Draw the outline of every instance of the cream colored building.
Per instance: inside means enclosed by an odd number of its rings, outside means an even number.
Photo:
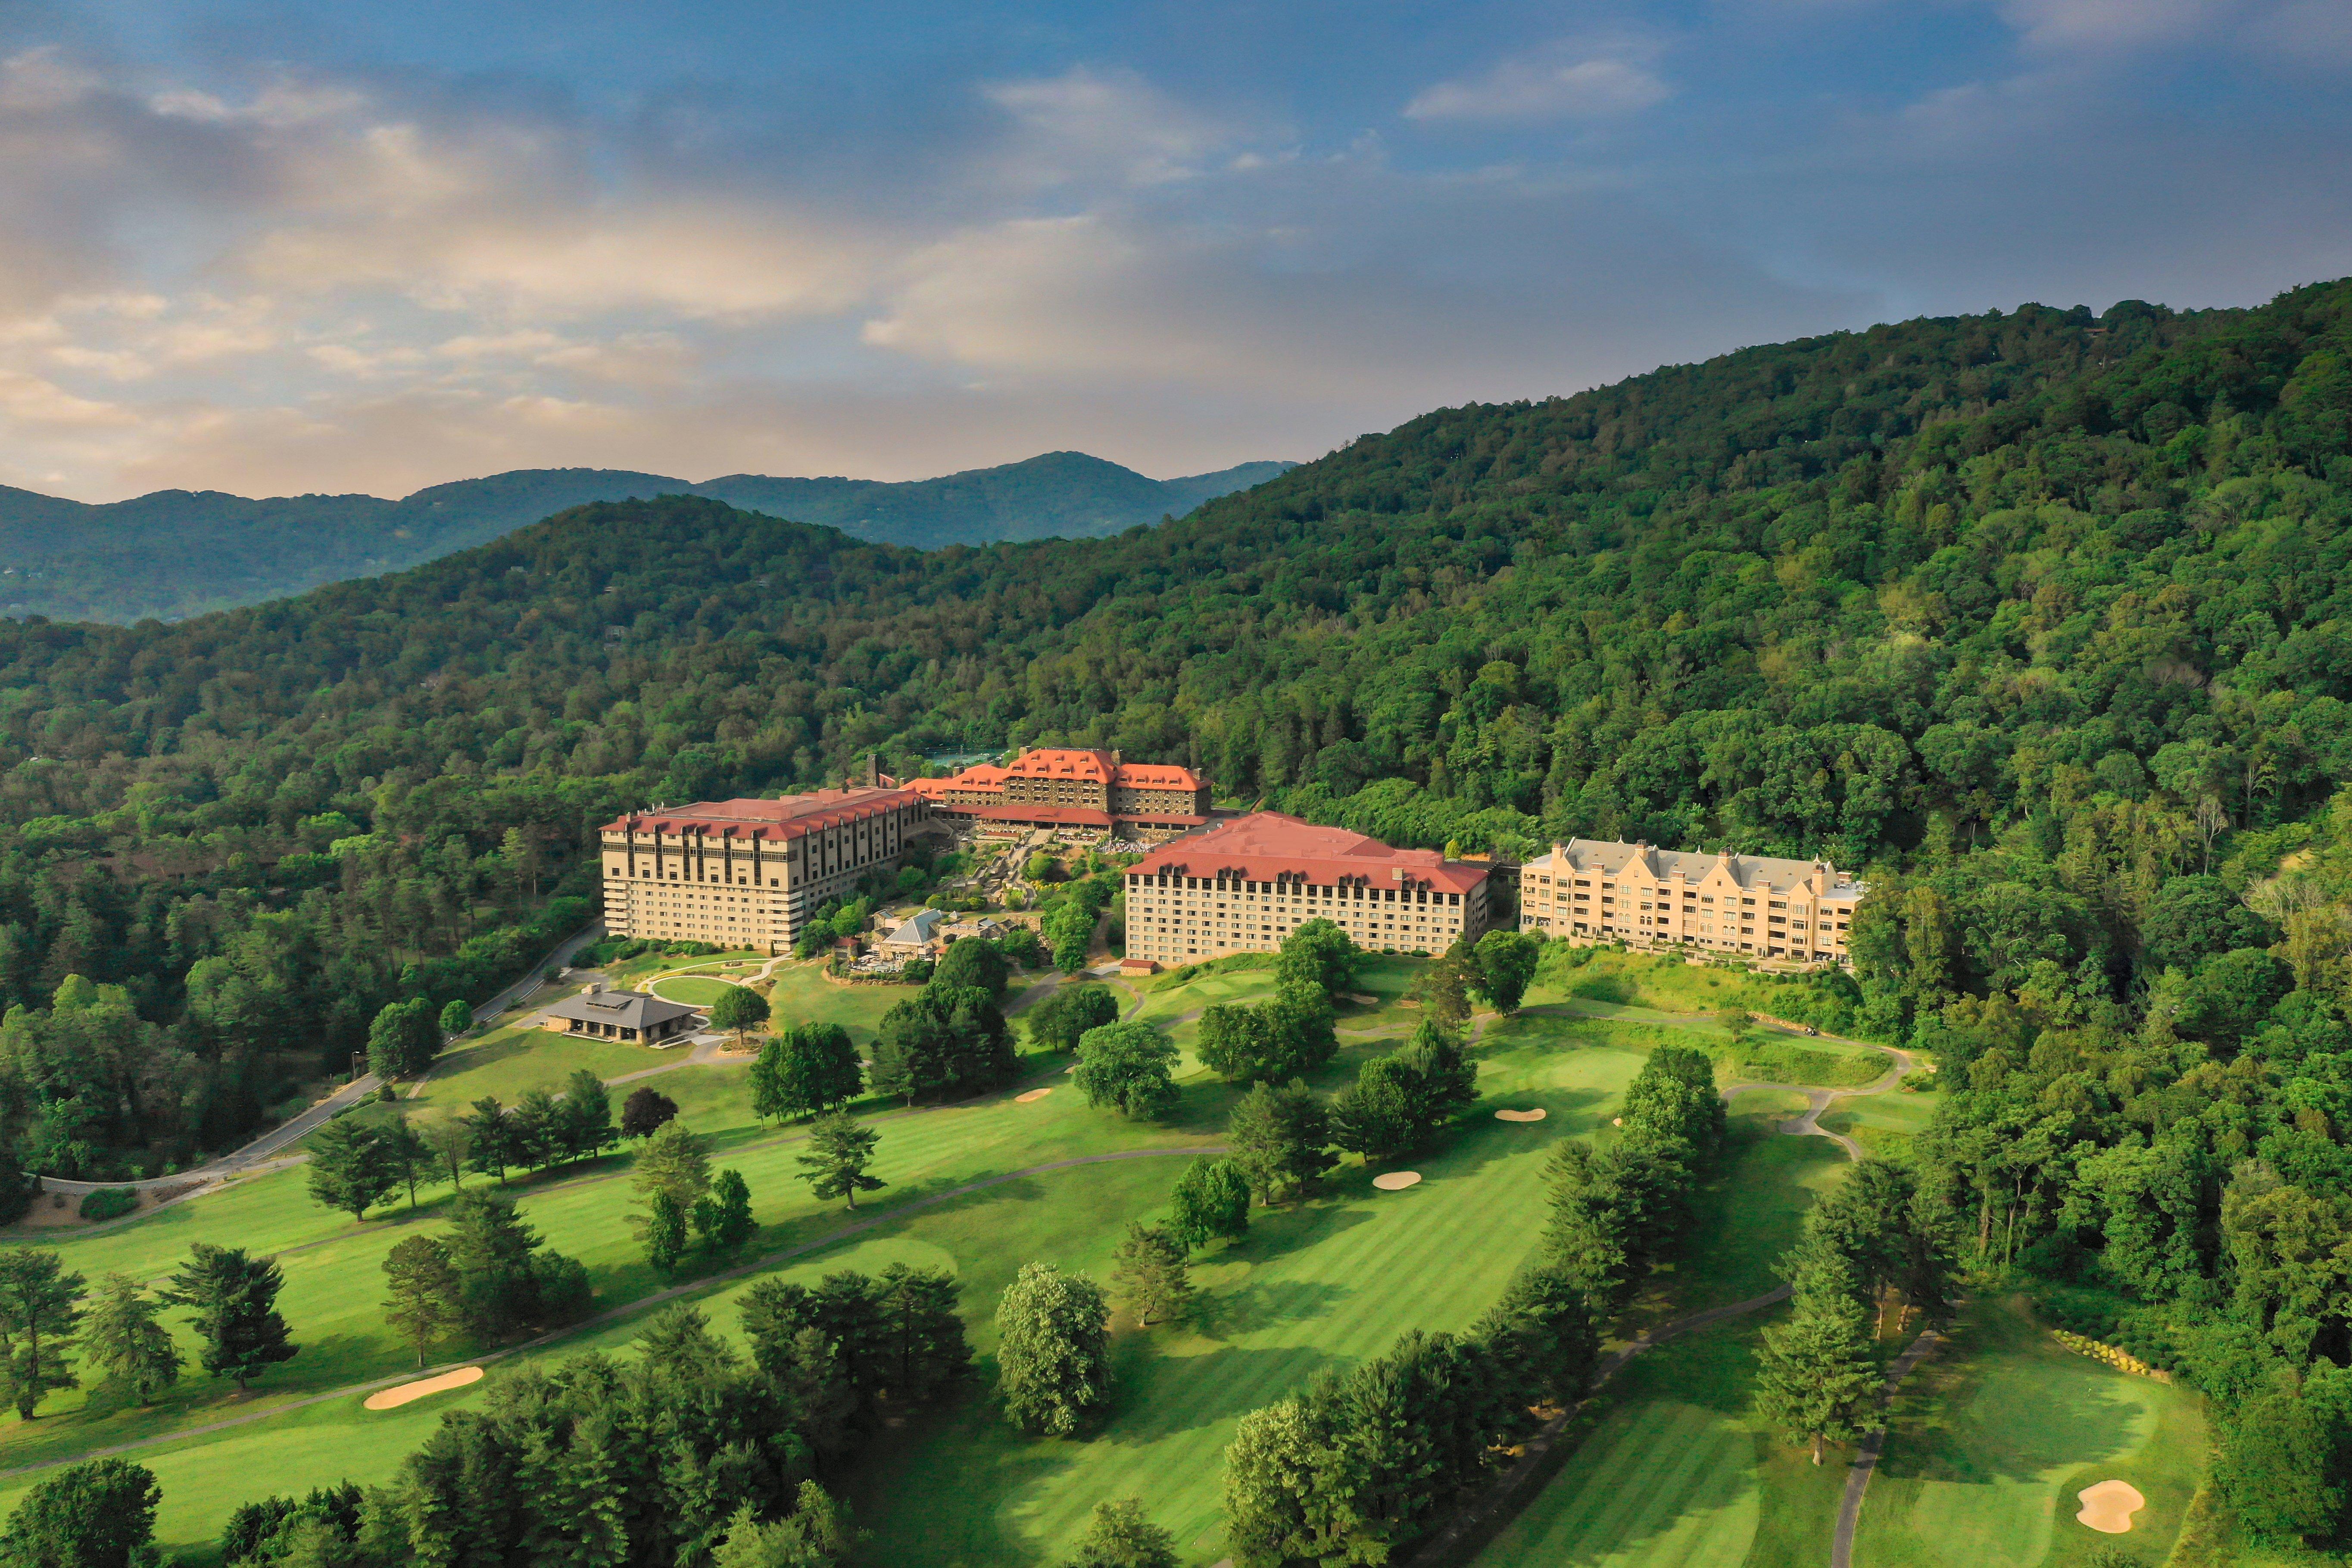
[[[1475,939],[1487,928],[1489,867],[1445,859],[1434,851],[1398,848],[1342,828],[1318,826],[1279,813],[1255,813],[1163,845],[1126,873],[1127,958],[1130,963],[1181,964],[1236,952],[1277,950],[1285,935],[1307,920],[1329,919],[1367,950],[1440,953],[1460,937]]]
[[[1866,889],[1823,861],[1664,850],[1644,845],[1580,840],[1554,845],[1549,854],[1524,865],[1518,873],[1521,931],[1580,942],[1621,942],[1642,947],[1685,947],[1811,963],[1846,963],[1853,915]]]
[[[630,816],[604,825],[602,838],[605,926],[614,936],[692,941],[775,952],[789,951],[801,927],[825,900],[854,897],[860,881],[877,870],[895,870],[908,837],[929,817],[923,797],[906,788],[866,786],[784,797],[708,802]]]

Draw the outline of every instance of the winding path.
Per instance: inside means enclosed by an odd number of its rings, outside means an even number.
[[[1887,1436],[1887,1426],[1883,1424],[1863,1436],[1848,1477],[1834,1532],[1831,1555],[1831,1568],[1849,1568],[1863,1501]],[[1882,1404],[1888,1403],[1907,1375],[1927,1354],[1941,1342],[1941,1336],[1933,1329],[1925,1330],[1892,1365],[1882,1387]]]

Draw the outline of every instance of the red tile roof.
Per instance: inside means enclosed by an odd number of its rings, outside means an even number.
[[[919,803],[923,797],[909,788],[860,787],[844,790],[824,790],[777,799],[740,799],[698,803],[626,816],[606,824],[601,831],[674,836],[699,836],[707,838],[783,841],[866,818],[898,807]]]
[[[1024,752],[1010,765],[980,764],[943,779],[915,780],[912,784],[929,798],[938,799],[950,788],[999,790],[1009,778],[1087,782],[1128,788],[1197,791],[1202,783],[1192,770],[1172,764],[1118,763],[1108,752],[1087,749],[1037,748]]]
[[[1434,850],[1396,847],[1343,828],[1314,826],[1285,814],[1263,812],[1228,820],[1214,828],[1164,844],[1129,869],[1136,875],[1160,874],[1265,881],[1298,879],[1327,885],[1349,879],[1377,887],[1428,886],[1431,889],[1468,893],[1489,875],[1489,867],[1446,860]]]

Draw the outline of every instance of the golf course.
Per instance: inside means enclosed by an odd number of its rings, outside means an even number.
[[[951,1271],[981,1374],[971,1393],[898,1418],[836,1485],[869,1537],[861,1561],[956,1568],[1032,1568],[1061,1562],[1099,1501],[1137,1497],[1196,1568],[1223,1560],[1223,1454],[1244,1414],[1381,1353],[1406,1331],[1461,1331],[1496,1301],[1535,1249],[1548,1215],[1543,1168],[1562,1140],[1607,1144],[1627,1086],[1659,1045],[1696,1045],[1714,1055],[1731,1105],[1731,1142],[1678,1259],[1649,1278],[1608,1343],[1768,1292],[1811,1205],[1852,1168],[1836,1141],[1783,1131],[1822,1100],[1823,1126],[1892,1150],[1926,1121],[1937,1094],[1899,1090],[1886,1053],[1848,1042],[1804,1041],[1823,1082],[1780,1084],[1742,1077],[1734,1043],[1705,1009],[1705,972],[1664,974],[1604,955],[1579,973],[1623,975],[1609,1001],[1538,988],[1517,1015],[1475,1016],[1475,1103],[1398,1192],[1375,1189],[1377,1167],[1350,1157],[1308,1197],[1254,1211],[1247,1235],[1195,1255],[1190,1313],[1147,1329],[1113,1316],[1111,1414],[1085,1437],[1023,1437],[990,1399],[996,1298],[1034,1260],[1106,1280],[1129,1221],[1157,1219],[1191,1156],[1217,1148],[1239,1091],[1202,1068],[1194,1053],[1202,1009],[1270,996],[1272,969],[1240,965],[1110,983],[1123,1014],[1163,1029],[1179,1047],[1177,1105],[1157,1121],[1087,1107],[1057,1053],[1024,1054],[1017,1082],[966,1101],[913,1108],[873,1099],[853,1108],[878,1136],[872,1173],[886,1183],[851,1211],[811,1197],[795,1164],[806,1131],[754,1118],[745,1066],[506,1024],[446,1054],[401,1100],[352,1113],[431,1124],[483,1098],[558,1089],[574,1070],[656,1087],[750,1188],[759,1231],[738,1257],[662,1278],[646,1261],[633,1223],[630,1150],[504,1184],[547,1245],[583,1262],[595,1290],[589,1320],[523,1346],[446,1345],[427,1370],[383,1320],[383,1259],[402,1239],[445,1227],[448,1184],[399,1193],[359,1223],[314,1201],[297,1166],[110,1226],[37,1233],[72,1271],[160,1285],[199,1240],[276,1256],[287,1279],[279,1306],[302,1350],[244,1394],[194,1371],[145,1407],[92,1389],[52,1394],[34,1420],[0,1425],[0,1509],[60,1464],[118,1451],[152,1469],[163,1488],[157,1538],[185,1564],[210,1564],[227,1515],[266,1493],[389,1481],[448,1413],[478,1407],[520,1371],[593,1349],[624,1354],[656,1304],[684,1299],[740,1342],[738,1300],[756,1283],[904,1265]],[[2194,1398],[2056,1349],[2018,1302],[1970,1302],[1950,1344],[1904,1388],[1853,1557],[1860,1564],[2073,1563],[2090,1549],[2058,1495],[2112,1476],[2147,1494],[2133,1543],[2171,1539],[2198,1482],[2200,1429]],[[1755,1339],[1778,1307],[1713,1324],[1632,1359],[1571,1420],[1550,1478],[1472,1554],[1482,1568],[1824,1563],[1846,1475],[1842,1457],[1821,1468],[1758,1422],[1751,1402]],[[1412,1034],[1416,960],[1367,960],[1337,1019],[1341,1051],[1314,1079],[1327,1092]],[[783,963],[764,981],[777,1023],[838,1022],[864,1047],[900,987],[827,984],[810,964]],[[732,982],[709,972],[653,980],[662,993],[699,1001]],[[1006,994],[1033,1003],[1053,988],[1026,973]]]

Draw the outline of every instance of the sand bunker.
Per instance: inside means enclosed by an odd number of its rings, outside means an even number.
[[[1053,1091],[1051,1088],[1040,1088],[1021,1094],[1015,1097],[1015,1103],[1031,1103],[1044,1099]]]
[[[476,1365],[465,1367],[434,1377],[409,1383],[378,1392],[364,1401],[364,1408],[373,1411],[393,1409],[434,1394],[471,1384],[485,1375],[483,1367]]]
[[[1389,1172],[1373,1178],[1371,1184],[1376,1188],[1384,1191],[1397,1191],[1408,1188],[1420,1183],[1423,1179],[1419,1172]]]
[[[1495,1113],[1497,1120],[1511,1122],[1535,1122],[1546,1120],[1547,1111],[1539,1108],[1531,1110],[1517,1110],[1508,1109],[1499,1110]]]
[[[2126,1533],[2133,1528],[2132,1513],[2147,1505],[2143,1494],[2126,1482],[2111,1479],[2084,1489],[2076,1494],[2084,1506],[2076,1516],[2079,1522],[2095,1531],[2110,1534]]]

